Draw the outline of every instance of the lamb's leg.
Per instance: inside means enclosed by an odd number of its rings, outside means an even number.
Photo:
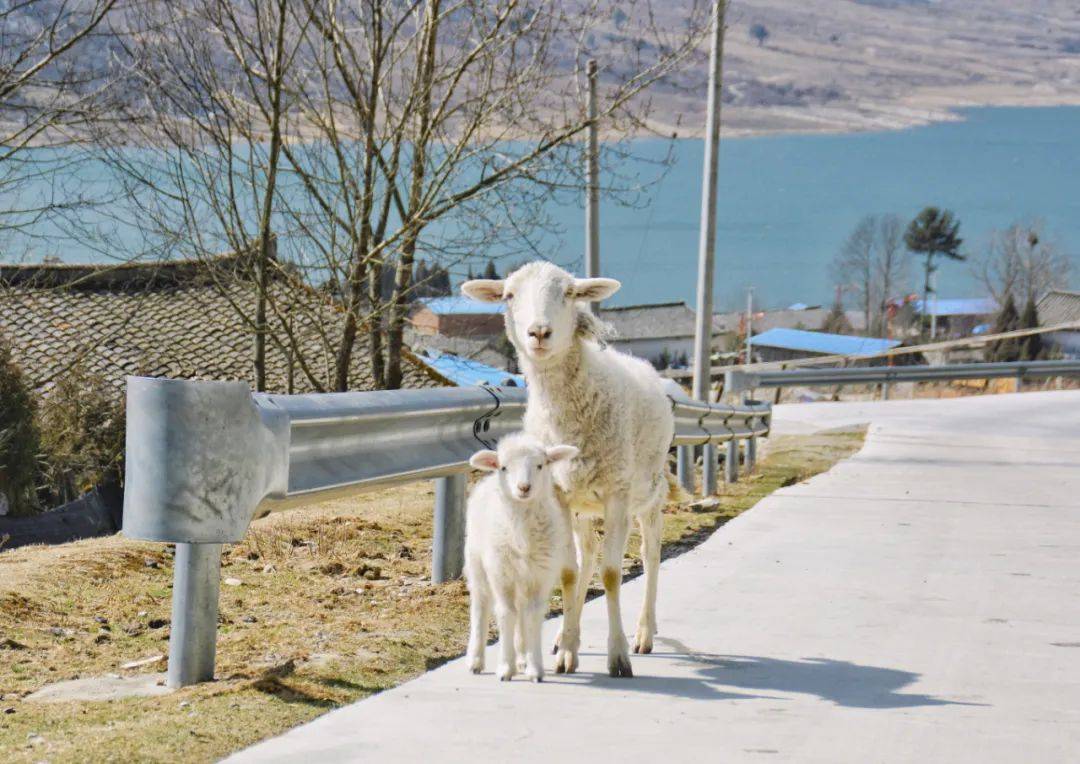
[[[660,559],[662,528],[662,506],[658,504],[647,515],[639,517],[638,521],[641,537],[641,554],[644,566],[646,592],[639,619],[637,632],[633,649],[635,653],[651,653],[653,646],[653,638],[657,630],[656,619],[656,606],[657,588]]]
[[[630,661],[626,636],[622,625],[620,600],[622,573],[621,567],[625,552],[629,529],[629,519],[626,509],[627,505],[626,496],[621,496],[609,502],[605,508],[602,577],[606,595],[609,623],[608,650],[608,663],[609,675],[613,677],[633,677]]]
[[[527,638],[529,633],[529,616],[527,607],[520,607],[518,611],[518,621],[516,626],[515,637],[516,667],[518,673],[524,672],[526,668],[526,661],[528,650]]]
[[[495,614],[499,632],[500,657],[496,673],[501,681],[509,681],[516,672],[515,633],[518,617],[514,604],[513,598],[496,593],[495,600]]]
[[[527,653],[525,673],[526,677],[536,682],[542,681],[544,673],[541,640],[543,617],[546,607],[546,599],[540,596],[531,599],[523,610],[523,625],[526,630],[526,645]]]
[[[478,584],[473,583],[474,590],[470,592],[470,637],[467,651],[469,666],[472,673],[481,673],[484,668],[488,625],[490,618],[490,593],[481,588]]]

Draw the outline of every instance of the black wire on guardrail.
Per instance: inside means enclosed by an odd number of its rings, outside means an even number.
[[[494,403],[494,407],[488,411],[480,415],[473,423],[473,434],[476,440],[483,445],[485,449],[494,449],[495,445],[482,436],[481,432],[487,433],[490,429],[491,419],[500,415],[501,401],[496,392],[486,385],[479,386],[492,396]]]

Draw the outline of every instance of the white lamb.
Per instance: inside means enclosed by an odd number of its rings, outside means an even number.
[[[621,567],[632,517],[638,519],[647,589],[634,644],[634,652],[650,653],[656,628],[655,610],[664,499],[678,494],[667,468],[667,454],[675,431],[671,405],[657,372],[646,362],[602,346],[602,326],[585,303],[607,299],[621,286],[617,280],[602,278],[578,279],[549,262],[534,262],[521,267],[504,280],[475,280],[464,283],[463,292],[476,300],[506,303],[505,319],[507,335],[514,345],[529,388],[525,430],[545,443],[565,443],[579,447],[580,457],[562,464],[555,475],[561,501],[575,512],[574,530],[581,571],[576,587],[564,586],[564,623],[557,647],[556,672],[573,672],[577,669],[580,643],[580,615],[596,562],[596,541],[592,526],[592,517],[602,516],[604,529],[602,578],[607,598],[609,622],[608,669],[611,676],[633,676],[620,611]]]
[[[471,456],[470,465],[492,473],[481,480],[472,491],[467,504],[465,558],[465,573],[471,596],[471,621],[468,653],[470,668],[475,674],[483,670],[487,630],[493,605],[502,648],[496,675],[505,682],[521,669],[533,682],[543,680],[541,629],[549,597],[560,576],[571,583],[576,579],[576,565],[569,516],[555,496],[552,465],[574,458],[579,449],[564,445],[547,447],[522,432],[502,438],[497,451],[483,450]]]

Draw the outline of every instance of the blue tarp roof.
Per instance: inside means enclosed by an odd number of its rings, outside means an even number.
[[[488,303],[480,302],[464,296],[445,296],[441,297],[429,298],[418,301],[437,315],[462,314],[502,314],[505,310],[505,305],[501,303]]]
[[[774,328],[752,337],[752,344],[756,346],[765,346],[790,350],[802,351],[832,355],[869,355],[882,352],[900,345],[900,341],[876,338],[870,338],[784,328]]]
[[[483,363],[451,354],[430,351],[424,358],[425,362],[439,373],[459,386],[480,385],[525,387],[524,377]]]
[[[940,299],[935,300],[931,298],[928,302],[928,311],[923,312],[923,300],[918,300],[914,302],[915,310],[920,314],[941,316],[972,315],[978,316],[995,314],[998,310],[997,302],[991,298],[962,298]]]

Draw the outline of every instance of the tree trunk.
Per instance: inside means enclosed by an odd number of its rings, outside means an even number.
[[[440,0],[430,0],[425,8],[424,25],[424,59],[419,86],[423,88],[418,114],[419,127],[414,145],[412,171],[409,195],[409,227],[404,238],[395,278],[395,287],[390,301],[387,352],[386,386],[390,389],[400,388],[403,378],[401,360],[406,302],[412,278],[412,269],[417,241],[422,229],[420,218],[427,145],[430,140],[431,101],[437,38]]]

